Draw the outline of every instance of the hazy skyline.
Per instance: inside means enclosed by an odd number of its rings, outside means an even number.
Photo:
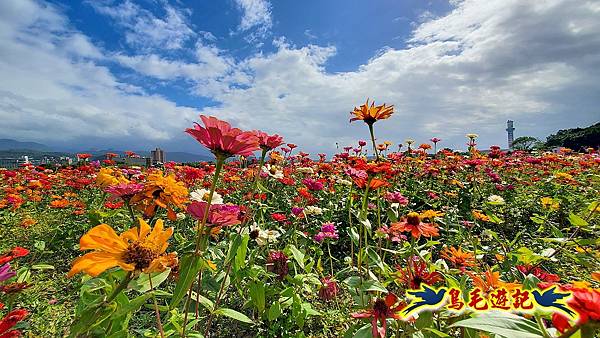
[[[349,123],[349,112],[369,97],[379,103],[395,104],[396,112],[390,119],[375,124],[378,141],[402,142],[409,137],[422,144],[435,136],[444,140],[438,146],[465,149],[465,133],[478,133],[480,148],[495,144],[506,147],[506,119],[515,120],[515,137],[527,135],[543,138],[559,129],[588,126],[600,120],[600,0],[522,0],[300,1],[235,0],[215,1],[51,1],[9,0],[0,2],[0,137],[65,147],[150,149],[159,146],[170,151],[202,152],[201,147],[184,132],[202,113],[222,118],[243,129],[257,129],[279,134],[308,153],[334,152],[337,141],[342,147],[369,136],[363,123]]]

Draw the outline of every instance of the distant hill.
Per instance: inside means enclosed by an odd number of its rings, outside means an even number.
[[[0,139],[0,150],[25,150],[48,151],[52,150],[47,146],[39,143],[33,142],[22,142],[10,139]]]
[[[600,122],[585,128],[576,128],[560,130],[555,134],[548,136],[546,141],[545,146],[550,148],[559,147],[566,147],[579,152],[583,148],[591,147],[596,148],[600,146]]]

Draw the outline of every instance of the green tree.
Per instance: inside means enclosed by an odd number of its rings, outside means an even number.
[[[534,137],[528,136],[517,137],[513,142],[513,148],[516,150],[532,151],[531,150],[539,148],[543,146],[543,143],[538,139]]]

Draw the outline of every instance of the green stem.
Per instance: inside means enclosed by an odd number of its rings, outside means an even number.
[[[368,123],[369,130],[373,146],[374,151],[376,156],[376,161],[379,162],[379,154],[377,150],[377,146],[376,146],[374,134],[373,123]]]

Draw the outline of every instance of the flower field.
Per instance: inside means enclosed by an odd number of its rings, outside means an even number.
[[[443,141],[436,138],[418,146],[410,139],[397,152],[389,142],[377,142],[376,133],[393,114],[393,107],[368,102],[352,111],[352,121],[365,124],[364,139],[332,156],[306,154],[280,136],[238,129],[214,117],[201,116],[201,122],[184,131],[214,154],[214,162],[189,165],[167,163],[161,168],[117,167],[109,154],[103,162],[93,162],[83,153],[77,165],[61,167],[25,166],[14,170],[0,169],[0,337],[305,337],[593,337],[600,326],[600,157],[598,150],[527,153],[477,149],[477,134],[467,134],[469,150],[465,154],[439,149]]]

